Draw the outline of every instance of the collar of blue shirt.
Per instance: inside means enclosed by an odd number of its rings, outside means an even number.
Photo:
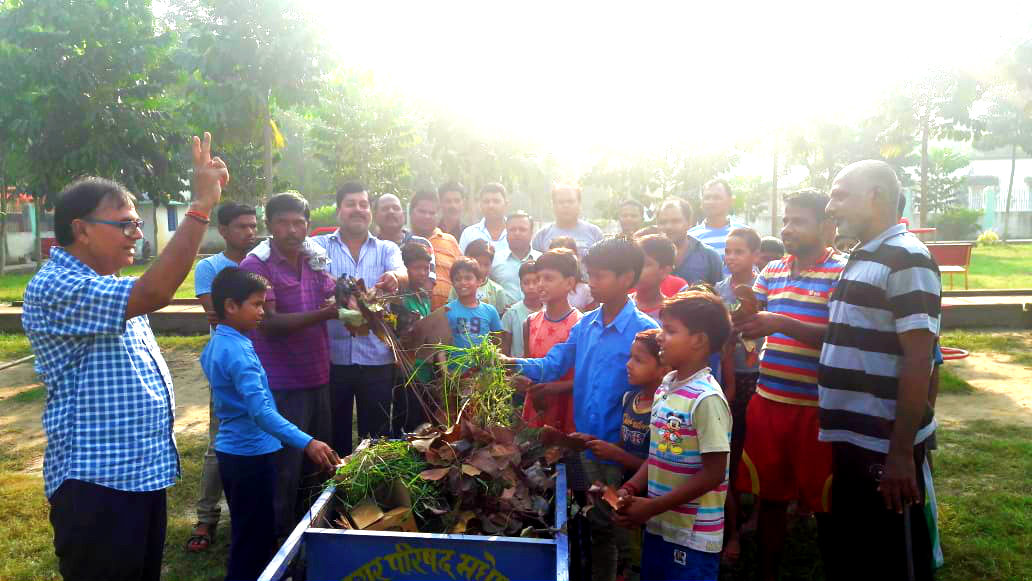
[[[338,228],[333,232],[328,235],[328,239],[335,241],[341,245],[345,245],[344,241],[340,234],[340,229]],[[368,233],[365,242],[363,242],[363,246],[368,245],[374,245],[381,240],[371,233]]]
[[[590,319],[586,324],[607,327],[614,327],[618,333],[624,333],[628,324],[633,317],[636,309],[634,302],[628,299],[622,309],[613,320],[608,325],[604,325],[603,320],[603,307],[599,307],[584,317]]]
[[[231,326],[226,324],[220,324],[216,327],[215,334],[228,337],[232,337],[234,339],[245,341],[250,341],[247,337]]]

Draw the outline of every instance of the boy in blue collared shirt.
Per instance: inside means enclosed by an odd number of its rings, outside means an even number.
[[[202,368],[212,387],[215,414],[220,421],[214,444],[220,473],[231,517],[231,542],[226,575],[227,581],[258,578],[275,549],[276,528],[274,506],[276,471],[273,455],[282,447],[281,442],[304,451],[313,462],[329,471],[340,462],[338,455],[325,443],[314,439],[278,414],[270,389],[267,377],[251,342],[245,334],[256,330],[263,317],[267,282],[259,275],[233,267],[227,267],[216,276],[211,289],[213,308],[220,322],[201,356]]]
[[[543,359],[511,359],[525,377],[536,383],[558,381],[569,369],[575,369],[573,390],[575,427],[579,433],[592,434],[601,440],[619,444],[624,394],[632,390],[625,368],[635,336],[641,331],[659,327],[654,320],[638,310],[626,293],[636,285],[644,264],[644,253],[634,242],[621,238],[605,238],[590,248],[584,259],[592,295],[603,306],[586,314],[571,330],[566,342],[555,345]],[[593,578],[597,580],[615,580],[617,565],[617,543],[626,539],[618,539],[611,522],[604,518],[592,523],[593,554],[592,563]],[[623,469],[620,465],[598,459],[588,453],[583,460],[585,471],[590,481],[599,480],[612,485],[622,484]]]

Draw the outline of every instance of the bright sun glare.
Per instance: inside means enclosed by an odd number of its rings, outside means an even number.
[[[853,118],[869,108],[890,84],[913,77],[935,65],[953,65],[977,71],[988,69],[1001,52],[1032,32],[1032,5],[1027,0],[975,2],[821,2],[645,3],[349,2],[310,0],[326,28],[327,38],[345,65],[373,71],[377,79],[412,98],[446,106],[474,122],[532,140],[560,156],[596,150],[642,150],[674,142],[728,144],[761,139],[772,129],[810,117]]]

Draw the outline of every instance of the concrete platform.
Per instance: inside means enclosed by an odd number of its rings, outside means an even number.
[[[172,304],[150,315],[151,326],[156,333],[167,334],[194,335],[207,334],[209,330],[207,319],[199,303],[194,299],[191,304]],[[21,325],[21,306],[0,306],[0,332],[19,333],[23,332]]]
[[[984,291],[961,291],[945,292],[942,300],[943,316],[942,325],[943,329],[999,327],[1023,329],[1032,329],[1032,290],[1023,289],[1019,291],[998,291],[994,294]]]

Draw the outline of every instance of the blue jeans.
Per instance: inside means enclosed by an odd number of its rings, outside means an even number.
[[[720,554],[703,552],[665,541],[661,536],[645,532],[643,543],[641,577],[641,581],[717,581],[720,563]]]

